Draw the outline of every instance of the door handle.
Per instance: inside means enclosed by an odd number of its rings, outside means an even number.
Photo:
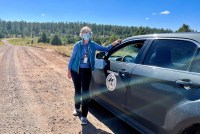
[[[125,70],[126,69],[122,69],[118,71],[120,76],[125,77],[130,77],[130,73]]]
[[[183,87],[184,89],[189,90],[193,88],[195,89],[196,88],[200,88],[200,84],[192,82],[190,79],[183,79],[181,80],[177,80],[176,83],[177,84]]]

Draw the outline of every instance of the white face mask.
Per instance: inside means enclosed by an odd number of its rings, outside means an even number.
[[[87,34],[83,34],[82,37],[84,40],[89,40],[91,37],[89,33],[85,33]]]

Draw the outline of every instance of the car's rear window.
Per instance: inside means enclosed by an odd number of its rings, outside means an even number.
[[[148,52],[144,62],[145,65],[149,65],[161,67],[174,69],[181,70],[188,70],[188,68],[191,62],[197,47],[193,42],[182,40],[161,39],[160,39],[156,40],[154,40],[154,41]]]

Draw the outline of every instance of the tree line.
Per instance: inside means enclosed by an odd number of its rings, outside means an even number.
[[[144,27],[126,26],[108,25],[87,23],[83,22],[45,22],[41,23],[37,22],[15,21],[8,21],[0,20],[0,38],[8,38],[29,37],[33,38],[35,37],[39,37],[38,42],[43,42],[42,39],[46,36],[45,42],[49,43],[53,38],[56,38],[56,40],[61,40],[61,44],[70,44],[74,43],[79,40],[80,40],[79,34],[80,30],[83,26],[89,26],[92,30],[93,34],[92,36],[94,41],[95,41],[101,44],[105,44],[109,43],[118,38],[124,38],[136,35],[140,35],[156,33],[172,33],[173,31],[169,29],[157,28]],[[188,26],[189,27],[187,24],[186,27]]]

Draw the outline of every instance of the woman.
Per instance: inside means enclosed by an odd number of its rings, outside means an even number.
[[[95,52],[96,50],[103,51],[109,51],[112,47],[121,42],[121,40],[119,39],[115,41],[111,44],[106,47],[104,47],[92,41],[91,40],[91,29],[87,26],[86,26],[81,29],[80,34],[80,38],[81,36],[82,40],[76,43],[74,47],[73,52],[68,65],[68,77],[70,80],[72,76],[72,78],[75,90],[75,109],[73,113],[74,116],[78,116],[80,112],[80,104],[82,107],[81,118],[81,122],[82,126],[87,124],[87,119],[86,119],[88,112],[89,89],[89,87],[91,79],[91,75],[93,68],[94,70],[95,58]],[[82,99],[82,104],[81,101],[81,97]]]

